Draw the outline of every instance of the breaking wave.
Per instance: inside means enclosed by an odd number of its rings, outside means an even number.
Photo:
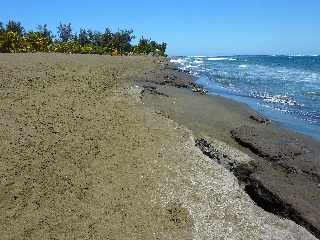
[[[204,85],[211,93],[226,96],[246,103],[268,116],[291,126],[295,125],[295,121],[302,121],[299,128],[313,129],[307,133],[320,138],[320,56],[292,56],[276,55],[274,56],[246,56],[224,57],[214,57],[196,56],[173,58],[170,62],[177,63],[181,69],[190,71],[199,78],[198,82]]]

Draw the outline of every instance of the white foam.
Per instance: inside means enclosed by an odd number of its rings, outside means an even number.
[[[187,61],[181,58],[178,59],[171,59],[170,62],[175,63],[182,64],[186,62]]]
[[[236,61],[238,60],[234,58],[220,57],[209,57],[208,60],[211,61],[227,61],[225,60],[230,61]]]
[[[289,97],[285,95],[284,96],[280,95],[277,95],[273,96],[269,96],[265,99],[263,100],[264,102],[273,103],[278,103],[291,106],[297,105],[297,102]]]
[[[244,64],[243,65],[239,65],[239,68],[247,68],[248,66]]]
[[[203,63],[203,61],[201,60],[195,60],[194,63],[199,64]]]
[[[223,61],[228,60],[228,58],[222,57],[211,57],[207,59],[210,61]]]
[[[199,66],[189,65],[188,65],[184,67],[187,69],[188,68],[199,68]]]

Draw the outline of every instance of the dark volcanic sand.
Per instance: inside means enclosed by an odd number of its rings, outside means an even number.
[[[244,183],[246,191],[258,205],[269,211],[281,216],[291,219],[305,227],[320,239],[320,142],[310,137],[295,133],[278,127],[245,105],[219,96],[205,96],[192,93],[193,84],[189,84],[193,77],[172,69],[174,68],[170,63],[164,73],[169,81],[163,82],[162,78],[146,78],[142,86],[153,86],[153,92],[145,91],[150,94],[145,94],[143,99],[144,103],[155,108],[162,114],[190,128],[198,139],[207,139],[209,143],[211,138],[220,140],[249,154],[255,161],[249,166],[241,166],[241,171],[233,170]],[[185,84],[181,83],[185,77]]]

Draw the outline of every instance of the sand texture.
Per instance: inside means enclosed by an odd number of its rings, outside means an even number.
[[[0,54],[0,61],[0,218],[0,238],[4,240],[11,239],[161,239],[295,239],[308,240],[315,239],[308,231],[291,221],[280,218],[257,207],[240,186],[232,173],[202,153],[196,145],[192,132],[142,101],[143,89],[138,83],[150,76],[159,77],[162,70],[158,59],[147,57],[119,57],[52,54]],[[246,162],[251,160],[249,156],[230,147],[227,151]]]

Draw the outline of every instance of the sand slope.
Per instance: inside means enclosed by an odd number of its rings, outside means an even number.
[[[49,54],[18,54],[14,55],[0,54],[0,132],[0,193],[0,239],[305,239],[315,239],[307,231],[290,221],[280,219],[257,208],[239,186],[232,174],[202,154],[196,145],[190,131],[144,106],[139,99],[141,88],[135,86],[134,80],[139,79],[147,72],[157,72],[159,67],[152,58],[92,56]]]

